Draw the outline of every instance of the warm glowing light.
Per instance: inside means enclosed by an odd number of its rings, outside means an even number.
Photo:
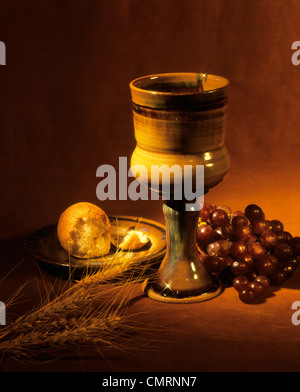
[[[198,275],[196,274],[194,274],[194,279],[198,279]]]
[[[168,290],[173,291],[172,287],[171,286],[172,282],[168,283],[167,283],[163,281],[163,282],[165,286],[163,290],[161,291]]]
[[[212,154],[210,152],[206,152],[205,154],[204,152],[204,160],[207,161],[212,159]]]
[[[196,271],[195,266],[193,262],[191,262],[191,267],[194,272]]]
[[[206,165],[207,167],[211,167],[215,165],[212,163],[207,163]]]

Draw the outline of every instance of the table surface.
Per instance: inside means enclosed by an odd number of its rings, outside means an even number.
[[[299,236],[300,163],[299,156],[300,91],[299,86],[300,67],[293,64],[290,57],[300,54],[291,47],[299,35],[300,1],[282,0],[223,1],[219,0],[161,1],[82,1],[60,1],[2,2],[0,15],[1,37],[7,48],[7,66],[1,67],[0,80],[1,187],[0,206],[0,301],[5,301],[26,283],[20,294],[18,303],[8,312],[9,322],[38,305],[45,294],[45,280],[59,286],[59,281],[38,268],[37,263],[24,252],[24,240],[33,232],[56,221],[63,210],[77,201],[89,201],[101,205],[108,215],[132,215],[163,222],[161,201],[108,200],[101,202],[96,198],[96,168],[104,164],[119,168],[119,157],[130,157],[136,144],[133,130],[129,82],[137,77],[162,72],[207,71],[230,79],[230,90],[226,144],[231,160],[231,168],[224,182],[209,191],[206,200],[218,205],[228,205],[237,211],[254,202],[262,207],[268,219],[280,219],[291,234]],[[265,302],[253,305],[242,304],[233,288],[227,288],[217,297],[207,302],[181,305],[161,303],[142,296],[140,284],[135,286],[128,312],[149,324],[156,342],[152,347],[120,356],[115,354],[104,357],[99,354],[53,361],[33,366],[11,359],[0,363],[1,370],[30,372],[41,371],[214,371],[298,371],[300,363],[299,335],[300,327],[292,324],[292,304],[300,299],[300,269],[279,289],[270,289]]]
[[[145,329],[141,334],[151,332],[148,348],[118,353],[109,354],[104,358],[96,352],[65,359],[54,359],[48,363],[30,364],[12,359],[4,360],[1,364],[1,370],[8,372],[16,371],[27,372],[54,371],[99,372],[150,372],[173,371],[177,372],[190,371],[195,372],[228,371],[298,371],[300,362],[300,326],[294,326],[291,319],[294,312],[291,305],[300,298],[299,292],[300,284],[300,268],[295,274],[280,287],[270,287],[265,299],[260,303],[250,305],[242,303],[239,299],[236,291],[231,287],[225,287],[222,293],[215,298],[204,302],[191,304],[171,304],[159,302],[145,297],[142,292],[141,283],[135,285],[127,314],[134,314],[135,320],[145,322]],[[20,296],[20,302],[12,308],[13,313],[7,312],[11,320],[25,313],[41,301],[46,281],[54,287],[60,280],[40,269],[38,265],[24,250],[25,237],[20,237],[2,244],[1,251],[1,259],[3,267],[1,271],[2,280],[0,286],[0,297],[4,301],[26,282]],[[131,348],[135,348],[134,340]]]

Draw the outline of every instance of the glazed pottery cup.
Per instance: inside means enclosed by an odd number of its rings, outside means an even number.
[[[132,98],[133,120],[136,146],[131,158],[132,171],[139,181],[158,192],[160,196],[164,196],[162,187],[163,169],[155,179],[151,170],[155,164],[169,168],[175,165],[180,168],[179,175],[175,173],[171,180],[171,191],[169,199],[164,201],[164,213],[166,222],[167,248],[166,256],[162,262],[156,278],[146,285],[148,295],[159,300],[171,302],[189,302],[206,300],[220,293],[220,283],[217,278],[206,271],[200,260],[196,244],[196,230],[198,222],[199,211],[186,211],[186,201],[183,196],[180,201],[174,197],[174,188],[177,182],[185,182],[184,169],[187,165],[193,169],[190,173],[193,189],[195,189],[196,173],[197,166],[204,166],[204,177],[203,194],[221,182],[230,169],[230,160],[225,143],[229,80],[223,77],[214,75],[200,75],[196,73],[168,73],[145,76],[134,80],[130,84]],[[137,171],[140,164],[148,170],[143,173]]]

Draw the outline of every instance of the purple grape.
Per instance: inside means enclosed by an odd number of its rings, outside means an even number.
[[[259,236],[265,232],[269,231],[270,228],[268,223],[264,220],[257,220],[253,222],[251,226],[252,228],[253,233]]]
[[[293,250],[291,246],[286,243],[282,242],[281,242],[275,246],[274,250],[274,254],[280,262],[281,261],[286,261],[292,258],[293,254]]]
[[[252,223],[257,220],[263,220],[265,219],[265,215],[261,208],[258,206],[254,204],[249,204],[245,209],[245,215],[250,221]]]
[[[283,232],[284,228],[282,222],[278,220],[271,220],[270,222],[272,226],[272,231],[276,234],[281,233],[279,232]]]
[[[275,233],[271,231],[267,231],[267,232],[262,233],[259,240],[261,244],[264,248],[269,250],[270,249],[274,248],[277,242],[277,237]]]
[[[210,225],[206,224],[204,224],[197,227],[197,241],[200,246],[202,245],[206,246],[208,243],[212,242],[215,238],[215,233],[213,229]]]
[[[219,236],[220,234],[221,238],[225,240],[230,239],[233,235],[233,228],[231,224],[228,224],[224,226],[220,226],[215,229],[215,231]]]
[[[293,236],[291,235],[292,234],[286,231],[283,231],[285,239],[285,242],[289,244],[290,246],[293,238]]]
[[[265,254],[258,259],[256,263],[256,271],[261,275],[266,275],[268,276],[275,272],[276,269],[278,264],[278,261],[273,255],[269,254]]]
[[[242,226],[247,226],[251,223],[245,215],[238,215],[231,218],[231,224],[233,228],[236,228]]]
[[[261,256],[265,254],[266,254],[266,250],[262,245],[261,243],[257,242],[255,242],[248,248],[249,252],[253,257],[254,260],[256,260]]]
[[[258,281],[257,280],[253,280],[253,281],[249,283],[249,288],[253,290],[254,292],[255,297],[258,298],[264,293],[265,289],[264,285]]]
[[[235,262],[234,260],[230,267],[232,273],[236,276],[242,276],[246,275],[249,271],[250,268],[247,262],[243,260],[236,260]]]
[[[253,302],[256,298],[254,290],[249,287],[247,287],[243,289],[239,292],[239,297],[242,302],[249,304]]]
[[[245,276],[236,276],[233,280],[233,286],[236,291],[240,292],[248,286],[249,282],[248,278]]]
[[[277,244],[282,242],[286,242],[286,237],[284,233],[285,232],[280,232],[276,234],[277,240]]]
[[[232,254],[234,258],[242,260],[245,254],[248,253],[248,249],[246,244],[242,241],[236,241],[232,243],[231,248],[231,254]]]
[[[299,258],[300,257],[297,256],[293,257],[286,262],[288,266],[289,265],[291,266],[295,269],[293,270],[296,270],[299,264]]]
[[[265,275],[258,275],[253,279],[256,281],[261,283],[264,287],[266,289],[270,286],[270,282],[269,278]]]
[[[225,205],[220,205],[222,206],[218,206],[217,209],[219,209],[223,210],[228,214],[226,215],[231,216],[232,212],[231,208],[230,207]]]
[[[210,212],[210,208],[206,205],[203,205],[202,209],[201,210],[199,215],[202,221],[207,222],[209,220],[211,211]]]
[[[285,275],[286,279],[288,279],[294,274],[295,270],[293,266],[288,264],[288,262],[281,262],[278,267]]]
[[[229,224],[229,219],[228,215],[224,210],[220,209],[215,209],[215,210],[211,212],[210,219],[211,222],[214,228],[216,228],[220,226],[224,226],[228,224]]]
[[[235,240],[240,241],[248,242],[249,241],[253,238],[253,233],[250,227],[248,226],[239,226],[234,228],[234,236]]]
[[[220,257],[225,257],[229,255],[231,247],[231,243],[225,240],[218,240],[218,241],[208,244],[207,249],[207,253],[210,255],[214,255]]]
[[[223,269],[223,265],[221,260],[216,256],[207,256],[204,260],[203,264],[207,271],[213,274],[218,275]]]

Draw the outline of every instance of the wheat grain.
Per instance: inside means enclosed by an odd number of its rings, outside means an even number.
[[[144,272],[144,267],[140,267],[136,270],[132,270],[125,279],[123,273],[130,264],[129,258],[121,265],[111,264],[104,270],[86,276],[67,289],[62,291],[56,298],[50,300],[49,292],[54,288],[48,289],[48,293],[37,308],[18,318],[13,323],[2,330],[0,336],[0,353],[3,358],[11,357],[30,361],[34,361],[42,357],[51,360],[67,355],[80,349],[96,348],[99,353],[108,348],[120,351],[134,347],[128,343],[134,334],[143,330],[144,326],[126,317],[126,310],[137,282],[139,281]],[[140,342],[142,346],[147,346],[147,341],[146,335]],[[114,284],[110,284],[113,279]]]

